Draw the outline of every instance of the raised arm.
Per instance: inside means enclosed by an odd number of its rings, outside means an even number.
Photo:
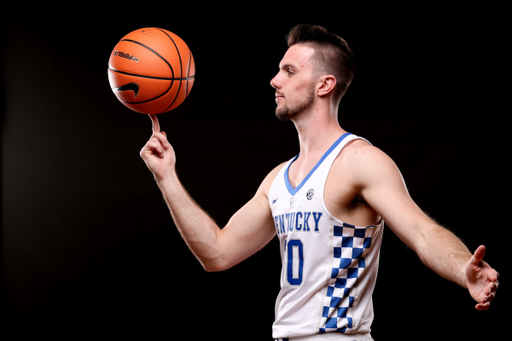
[[[269,174],[263,182],[253,198],[237,212],[233,216],[222,230],[209,215],[199,207],[186,191],[180,182],[175,170],[176,157],[173,149],[167,140],[166,134],[160,130],[157,118],[151,114],[153,125],[153,135],[139,153],[153,174],[168,206],[175,223],[181,235],[193,253],[207,271],[218,271],[226,269],[242,261],[259,250],[275,236],[275,230],[267,197],[268,191],[278,168]]]
[[[486,248],[482,246],[472,255],[464,244],[453,233],[436,223],[421,210],[410,197],[400,172],[394,162],[384,153],[375,147],[365,144],[361,144],[352,148],[349,155],[352,168],[356,177],[356,182],[361,194],[368,203],[386,222],[402,241],[418,254],[423,263],[441,276],[469,289],[470,294],[477,302],[476,309],[484,310],[489,308],[490,301],[494,298],[498,285],[498,273],[482,260]]]

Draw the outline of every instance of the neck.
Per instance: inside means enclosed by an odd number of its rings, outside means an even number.
[[[329,114],[313,109],[312,111],[303,113],[300,117],[293,121],[297,130],[300,146],[300,154],[299,158],[306,160],[310,157],[316,158],[317,154],[325,152],[340,136],[347,132],[338,124],[337,112],[330,112]]]

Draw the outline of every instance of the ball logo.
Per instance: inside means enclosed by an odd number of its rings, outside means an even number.
[[[114,55],[119,57],[124,58],[128,60],[133,61],[138,63],[139,59],[139,58],[134,56],[127,53],[122,52],[120,51],[114,50]]]
[[[312,199],[314,195],[314,189],[310,189],[307,193],[306,196],[308,200],[312,200]]]
[[[112,89],[115,91],[133,91],[134,93],[134,98],[137,97],[139,90],[139,85],[136,83],[131,83]]]
[[[151,38],[152,38],[156,35],[155,34],[151,29],[144,29],[140,32],[146,35]]]

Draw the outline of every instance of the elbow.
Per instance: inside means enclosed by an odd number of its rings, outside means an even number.
[[[201,262],[201,266],[202,265],[204,270],[207,272],[211,273],[212,272],[217,272],[222,271],[222,269],[214,264],[207,263],[203,262]]]
[[[210,273],[214,272],[218,272],[223,271],[223,269],[219,267],[211,266],[207,266],[203,264],[203,267],[205,271]]]
[[[225,262],[218,260],[209,260],[207,261],[200,261],[201,264],[206,272],[218,272],[228,270],[232,266],[226,262]]]

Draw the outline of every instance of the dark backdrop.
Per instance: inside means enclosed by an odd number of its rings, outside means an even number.
[[[206,273],[187,248],[175,228],[158,189],[138,153],[152,132],[149,118],[125,108],[112,93],[107,80],[108,57],[117,41],[130,31],[145,27],[162,27],[184,38],[194,54],[198,73],[191,95],[179,108],[158,117],[177,153],[177,168],[182,182],[199,204],[221,225],[253,195],[263,178],[273,167],[297,154],[298,142],[293,124],[279,122],[274,116],[274,92],[269,84],[286,49],[283,36],[293,25],[304,22],[323,25],[345,38],[356,54],[356,76],[340,107],[340,123],[348,131],[364,136],[391,156],[400,167],[414,200],[427,212],[457,233],[472,251],[482,243],[488,246],[487,260],[502,273],[502,288],[490,311],[477,313],[466,291],[432,273],[386,228],[382,249],[380,272],[374,296],[375,316],[372,335],[378,340],[407,340],[426,335],[439,340],[495,338],[506,330],[498,321],[505,313],[508,302],[505,256],[507,248],[510,181],[508,175],[507,106],[502,105],[510,90],[504,55],[509,41],[499,15],[505,8],[425,6],[325,6],[315,15],[313,5],[275,3],[262,10],[253,5],[224,6],[219,3],[208,8],[192,3],[179,9],[172,3],[147,2],[109,6],[80,3],[69,8],[16,5],[10,10],[2,9],[2,100],[0,110],[1,158],[1,232],[4,324],[1,331],[15,340],[33,335],[86,341],[97,337],[160,339],[218,337],[229,340],[245,339],[270,340],[275,298],[279,289],[280,258],[276,241],[240,265],[221,273]]]

